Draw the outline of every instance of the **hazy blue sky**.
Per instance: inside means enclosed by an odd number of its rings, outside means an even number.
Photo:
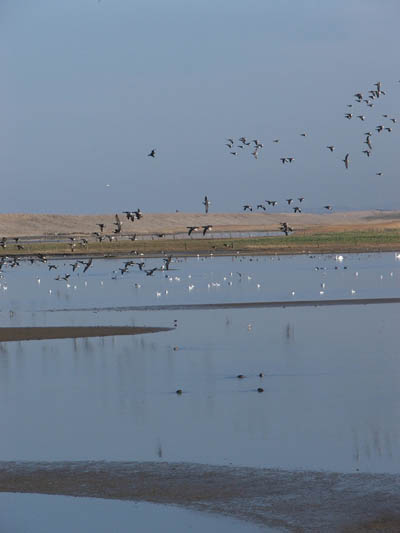
[[[4,212],[111,212],[140,207],[145,211],[199,211],[204,194],[209,194],[214,211],[240,211],[242,204],[305,195],[304,209],[316,210],[328,203],[344,208],[399,208],[400,120],[400,67],[398,57],[400,46],[400,1],[392,0],[100,0],[0,0],[0,165],[2,188],[0,210]],[[355,92],[369,90],[379,80],[387,94],[371,109],[364,104],[354,104],[354,114],[366,114],[366,121],[344,119]],[[224,139],[243,136],[265,143],[257,161],[243,149],[237,158],[229,154]],[[392,125],[381,117],[384,112],[399,119],[391,133],[374,134],[376,124]],[[369,160],[363,153],[362,132],[373,131],[373,152]],[[279,158],[292,155],[297,159],[290,165],[282,165]],[[341,160],[350,151],[351,167],[347,172]],[[157,148],[157,158],[146,157],[152,148]],[[332,155],[325,147],[330,143],[337,147]]]

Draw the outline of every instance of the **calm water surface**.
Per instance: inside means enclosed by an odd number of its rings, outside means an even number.
[[[243,522],[192,511],[140,502],[138,503],[88,498],[77,498],[61,496],[52,496],[32,494],[20,494],[2,493],[0,497],[0,531],[10,533],[41,533],[46,532],[69,533],[73,531],[77,533],[86,533],[90,532],[103,533],[132,533],[132,531],[158,533],[164,533],[168,528],[166,524],[176,533],[202,533],[206,531],[218,533],[256,533],[262,531],[274,531]],[[23,505],[24,512],[20,513]]]
[[[45,264],[3,268],[0,291],[0,314],[3,325],[147,325],[172,326],[177,321],[175,330],[144,336],[8,343],[0,344],[0,456],[2,460],[66,460],[91,459],[183,461],[296,469],[315,469],[337,471],[400,472],[400,393],[399,304],[339,307],[172,311],[100,311],[102,307],[138,305],[275,300],[400,296],[400,262],[393,253],[368,255],[320,256],[193,258],[172,262],[170,271],[147,276],[135,266],[122,276],[119,271],[124,260],[94,260],[94,266],[84,275],[81,268],[66,281],[55,281],[55,276],[71,272],[70,261],[48,261],[59,268],[49,271]],[[161,265],[161,259],[149,259],[145,268]],[[184,389],[181,397],[175,394],[177,388]]]

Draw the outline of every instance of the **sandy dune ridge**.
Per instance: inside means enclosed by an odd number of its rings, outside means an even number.
[[[131,234],[135,232],[142,235],[162,233],[173,234],[186,232],[188,226],[212,225],[214,231],[224,232],[271,231],[277,230],[281,222],[285,221],[297,230],[310,231],[319,230],[323,232],[340,231],[355,229],[382,229],[389,228],[396,229],[400,228],[400,211],[389,211],[372,210],[366,211],[337,212],[320,214],[300,213],[211,213],[207,215],[198,213],[145,213],[142,219],[134,222],[128,221],[123,213],[118,213],[123,223],[121,234]],[[115,228],[115,214],[90,214],[84,215],[15,213],[17,214],[0,214],[0,236],[9,237],[53,237],[57,235],[87,235],[100,230],[96,223],[105,223],[104,233],[111,234]]]

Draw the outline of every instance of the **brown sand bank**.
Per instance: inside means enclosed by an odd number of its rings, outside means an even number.
[[[213,231],[221,232],[256,231],[273,231],[278,229],[280,223],[284,221],[302,231],[312,231],[316,229],[323,232],[340,231],[363,229],[400,229],[400,211],[387,211],[371,210],[369,211],[335,212],[322,214],[266,213],[209,213],[208,215],[196,213],[145,213],[142,219],[132,222],[127,220],[124,215],[120,213],[120,217],[123,222],[121,235],[134,233],[151,235],[161,233],[173,234],[187,232],[187,226],[199,226],[209,224],[213,226]],[[76,215],[54,214],[27,214],[0,214],[0,236],[11,237],[40,237],[60,235],[87,235],[99,230],[97,223],[105,223],[104,233],[111,234],[115,228],[115,214]]]
[[[38,493],[139,501],[178,505],[192,509],[222,514],[286,531],[299,532],[380,531],[400,532],[400,479],[399,475],[358,473],[348,474],[305,471],[282,471],[241,467],[215,466],[185,463],[144,462],[60,462],[50,463],[0,462],[0,492]]]
[[[90,337],[99,337],[125,335],[134,335],[148,333],[152,333],[171,330],[171,328],[153,327],[136,327],[114,326],[105,326],[67,327],[59,326],[57,327],[10,327],[0,328],[0,342],[35,340],[60,339]]]

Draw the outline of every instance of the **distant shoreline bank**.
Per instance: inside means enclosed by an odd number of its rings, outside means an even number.
[[[400,211],[354,211],[319,215],[304,213],[299,214],[287,213],[212,213],[207,215],[198,213],[144,214],[142,218],[133,222],[120,213],[121,226],[117,228],[115,215],[0,214],[0,256],[15,255],[19,257],[41,254],[56,256],[74,256],[78,255],[98,257],[129,256],[137,254],[150,255],[207,255],[211,253],[216,255],[257,254],[359,253],[366,252],[398,251],[400,247]],[[293,230],[287,237],[280,229],[281,222],[286,222]],[[196,228],[188,235],[190,226]],[[203,236],[204,226],[209,228]]]

